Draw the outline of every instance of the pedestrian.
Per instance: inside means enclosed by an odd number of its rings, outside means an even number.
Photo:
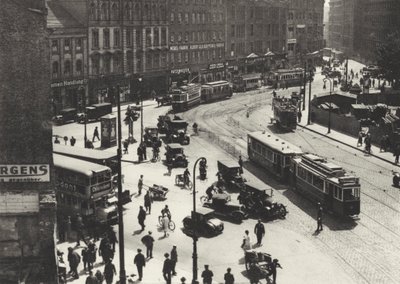
[[[318,202],[318,207],[317,218],[320,217],[322,218],[323,209],[320,202]]]
[[[150,216],[151,212],[151,204],[153,203],[153,199],[152,195],[149,190],[148,190],[145,195],[144,198],[144,204],[146,211]]]
[[[140,147],[142,148],[143,160],[147,160],[147,148],[145,143],[143,142],[142,142]]]
[[[231,275],[231,268],[227,268],[227,272],[224,275],[225,284],[234,284],[234,277],[232,273]]]
[[[181,284],[187,284],[185,283],[186,279],[185,277],[184,277],[182,277],[180,278]]]
[[[164,237],[168,237],[169,236],[168,231],[168,226],[170,219],[167,214],[164,214],[162,218],[162,229],[164,232]]]
[[[386,152],[386,147],[387,149],[386,142],[386,135],[385,135],[381,137],[380,142],[380,152]]]
[[[168,176],[171,176],[172,172],[172,163],[167,163]]]
[[[80,240],[83,240],[86,245],[87,245],[85,240],[83,232],[84,228],[84,226],[82,218],[80,214],[78,213],[76,216],[76,231],[77,241],[76,245],[77,247],[80,246]]]
[[[105,252],[107,244],[108,246],[109,244],[109,240],[107,235],[105,235],[101,240],[99,246],[99,257],[100,255],[103,259],[103,263],[106,263],[103,252]]]
[[[171,284],[171,280],[172,266],[170,258],[169,260],[169,255],[170,254],[166,253],[164,255],[165,258],[162,271],[163,272],[163,276],[167,284]]]
[[[364,141],[365,145],[365,149],[368,154],[372,153],[371,152],[371,135],[372,134],[368,133],[365,138]]]
[[[96,126],[94,130],[93,135],[92,142],[96,141],[95,140],[96,137],[100,142],[99,132],[98,131],[98,127]]]
[[[262,238],[263,238],[265,234],[265,230],[264,226],[261,221],[260,219],[259,219],[257,224],[255,225],[254,232],[256,234],[257,240],[257,245],[260,246],[262,245]]]
[[[238,163],[240,168],[239,171],[240,169],[239,173],[242,174],[243,174],[243,163],[242,156],[239,156],[239,157]]]
[[[114,265],[111,260],[108,260],[104,268],[104,277],[106,281],[106,284],[112,284],[113,282],[114,275],[116,275],[116,269]]]
[[[65,143],[66,146],[68,141],[68,136],[64,136],[63,139]]]
[[[372,83],[373,88],[375,88],[375,78],[374,80],[373,78]]]
[[[398,164],[399,163],[400,149],[400,144],[397,144],[394,148],[394,149],[393,153],[394,151],[395,160],[395,164]]]
[[[143,175],[140,175],[140,177],[138,181],[138,195],[141,195],[143,186]]]
[[[256,263],[252,262],[251,261],[248,273],[250,280],[250,284],[259,284],[260,277],[259,268],[254,264]]]
[[[146,257],[151,259],[152,257],[153,259],[152,251],[153,253],[153,248],[155,240],[154,239],[152,236],[152,232],[150,230],[147,235],[144,236],[141,240],[144,245],[145,245],[146,249]]]
[[[360,130],[358,134],[358,138],[357,147],[358,147],[362,146],[363,142],[362,140],[363,138],[363,132]]]
[[[175,246],[174,244],[170,254],[171,258],[171,263],[172,275],[176,276],[175,275],[177,274],[175,270],[176,264],[178,260],[177,248],[176,244]]]
[[[273,260],[269,265],[269,274],[268,272],[267,277],[272,275],[273,278],[272,283],[272,284],[276,284],[277,271],[276,268],[281,268],[282,270],[282,266],[279,263],[278,259],[273,259]]]
[[[139,163],[143,161],[143,155],[142,148],[139,146],[137,149],[138,161]]]
[[[243,241],[241,247],[244,251],[249,250],[251,249],[251,245],[250,241],[249,232],[248,230],[245,230],[245,234],[243,238]]]
[[[81,252],[82,260],[84,268],[85,272],[88,266],[88,248],[86,247],[84,248],[83,248]]]
[[[73,146],[75,145],[76,141],[76,139],[72,136],[71,135],[70,141],[70,145]]]
[[[276,98],[277,94],[275,90],[273,90],[272,95],[273,93],[273,98]]]
[[[128,154],[128,150],[129,144],[128,140],[124,140],[123,144],[124,150],[124,154]]]
[[[56,144],[60,144],[60,142],[57,136],[56,135],[54,142]]]
[[[106,263],[113,258],[114,254],[110,244],[108,240],[108,238],[104,238],[100,243],[99,250],[99,254],[102,258],[104,263]]]
[[[300,111],[299,110],[297,114],[298,118],[298,121],[300,124],[302,116],[302,112]]]
[[[87,278],[86,279],[85,284],[98,284],[97,278],[94,276],[92,271],[90,270],[89,269],[89,274]]]
[[[93,264],[94,264],[96,260],[97,248],[94,242],[89,242],[88,247],[88,255],[87,253],[88,267],[88,268],[90,272],[93,268]]]
[[[113,252],[115,252],[115,244],[119,242],[118,241],[117,238],[116,233],[112,227],[110,226],[107,232],[107,234],[108,240],[111,246]]]
[[[81,260],[81,258],[77,252],[71,247],[69,247],[68,250],[68,260],[70,268],[70,272],[71,272],[73,278],[77,279],[79,278],[79,274],[77,270],[78,267]]]
[[[146,262],[144,256],[141,252],[142,251],[141,249],[137,249],[137,253],[138,252],[134,259],[134,264],[136,265],[138,273],[139,279],[137,280],[141,281],[143,277],[143,267],[145,267]]]
[[[97,278],[97,283],[100,284],[102,284],[104,280],[104,277],[100,270],[97,270],[95,274],[96,280]]]
[[[144,231],[145,227],[144,220],[145,222],[146,216],[146,212],[143,208],[143,206],[140,206],[138,216],[138,222],[141,226],[141,231]]]
[[[317,219],[317,228],[316,232],[319,232],[323,230],[322,221],[322,216],[318,216]]]
[[[386,135],[386,146],[388,151],[390,151],[392,147],[391,142],[389,136],[390,135]]]
[[[210,270],[209,269],[209,265],[204,265],[205,270],[202,272],[201,276],[203,279],[203,284],[212,284],[212,279],[214,275],[212,271]]]

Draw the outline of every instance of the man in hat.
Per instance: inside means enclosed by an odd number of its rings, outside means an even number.
[[[147,215],[145,210],[144,210],[143,206],[140,206],[139,212],[138,215],[138,221],[141,226],[141,231],[144,231],[145,227],[144,220],[145,222],[146,216]]]
[[[144,267],[146,262],[144,256],[141,252],[142,251],[141,249],[137,249],[137,253],[138,252],[134,259],[134,264],[136,265],[139,277],[139,279],[137,280],[141,281],[143,276],[143,267]]]
[[[263,238],[265,234],[265,230],[264,226],[261,221],[260,219],[259,219],[257,224],[255,225],[254,232],[256,234],[257,240],[257,245],[260,246],[262,245],[262,238]]]
[[[213,273],[210,269],[209,271],[209,265],[204,265],[205,269],[202,273],[201,276],[203,279],[203,284],[212,284]]]
[[[170,254],[171,256],[172,272],[173,275],[175,276],[177,274],[175,270],[176,264],[178,260],[177,248],[176,244],[175,246],[174,244]]]
[[[276,284],[276,280],[277,272],[276,268],[282,268],[278,261],[278,259],[273,259],[273,260],[269,265],[269,274],[268,272],[267,276],[271,276],[272,274],[273,279],[272,284]]]
[[[169,255],[170,254],[166,253],[164,254],[165,258],[162,271],[163,272],[163,276],[167,284],[171,284],[171,280],[172,264],[170,258],[169,260]]]
[[[150,231],[149,230],[148,235],[146,235],[141,239],[142,243],[146,246],[146,257],[149,258],[153,258],[152,254],[154,242],[155,241],[153,237],[152,236],[152,232]]]

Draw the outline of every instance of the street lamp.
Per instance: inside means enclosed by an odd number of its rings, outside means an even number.
[[[85,88],[81,86],[79,89],[80,91],[82,103],[84,116],[84,148],[87,148],[87,120],[86,103],[86,99]]]
[[[142,82],[142,78],[138,78],[138,80],[140,87],[140,93],[139,97],[140,103],[140,109],[141,115],[140,113],[141,121],[141,134],[140,138],[141,144],[143,141],[143,101],[141,89],[142,89],[141,82]],[[137,103],[138,105],[138,102]]]
[[[119,239],[119,247],[120,269],[120,283],[125,284],[126,282],[125,260],[124,255],[124,234],[123,213],[123,209],[121,199],[122,201],[122,181],[121,164],[122,152],[121,147],[122,149],[121,141],[122,137],[121,118],[120,90],[120,86],[117,85],[116,95],[118,127],[118,147],[117,151],[118,171],[117,179],[118,189],[118,217]]]
[[[331,78],[327,78],[327,77],[323,79],[324,85],[325,87],[326,85],[326,81],[329,81],[330,89],[330,94],[329,98],[330,98],[329,106],[329,110],[328,127],[328,132],[327,132],[328,134],[331,133],[331,111],[332,105],[331,107],[332,101],[332,96],[331,98],[332,92],[332,88],[333,86]]]
[[[197,164],[202,161],[207,164],[207,162],[206,158],[202,157],[201,157],[196,160],[196,161],[193,168],[193,204],[192,219],[194,223],[193,229],[194,228],[192,237],[193,239],[193,256],[192,254],[193,260],[193,273],[192,284],[198,284],[199,282],[197,281],[198,273],[198,267],[197,258],[198,260],[197,251],[197,239],[198,241],[197,232],[197,225],[196,204],[196,177],[195,172]]]

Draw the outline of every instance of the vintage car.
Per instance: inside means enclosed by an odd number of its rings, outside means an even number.
[[[176,143],[172,143],[170,144],[166,144],[166,154],[165,152],[166,158],[166,163],[172,165],[172,167],[187,167],[189,162],[188,161],[186,155],[184,154],[184,150],[182,146]]]
[[[236,161],[232,159],[228,159],[224,160],[218,160],[217,164],[218,166],[218,171],[221,175],[226,189],[237,190],[243,187],[246,180],[244,179],[240,173],[240,167],[237,161]]]
[[[214,211],[210,209],[202,207],[204,208],[198,208],[197,211],[190,216],[185,217],[183,220],[183,224],[184,228],[189,235],[193,235],[195,232],[197,236],[215,236],[222,233],[224,229],[224,225],[222,221],[214,217]],[[196,227],[196,232],[193,231]],[[197,223],[198,224],[193,220],[196,219]]]
[[[160,134],[165,134],[167,131],[167,122],[171,120],[171,117],[168,115],[160,115],[158,118],[158,120],[157,127]]]
[[[110,103],[101,103],[97,104],[94,104],[91,106],[85,108],[85,113],[78,113],[77,118],[78,123],[84,123],[85,121],[85,117],[87,122],[94,121],[98,121],[103,116],[112,113],[112,104]]]
[[[159,105],[163,106],[164,105],[168,105],[172,103],[172,95],[170,94],[165,94],[167,95],[158,96],[157,95],[156,100],[158,104]]]
[[[251,216],[258,218],[275,219],[279,218],[281,219],[285,218],[287,212],[286,208],[283,204],[272,201],[273,190],[268,188],[264,183],[255,180],[245,181],[245,188],[240,190],[240,193],[238,199],[240,203],[244,205],[245,211]]]
[[[214,210],[214,216],[223,219],[229,220],[234,222],[240,224],[243,220],[248,218],[248,214],[246,213],[243,205],[236,204],[231,201],[226,202],[226,194],[214,194],[211,201],[207,201],[203,203],[203,206]]]
[[[167,128],[166,132],[167,136],[167,141],[170,143],[179,143],[182,145],[187,145],[190,143],[190,139],[189,135],[186,134],[188,124],[185,120],[179,119],[173,119],[168,121],[167,122]]]
[[[54,117],[53,118],[54,123],[60,125],[64,124],[68,122],[75,122],[77,119],[77,109],[75,108],[65,108],[67,109],[62,109],[59,113],[59,115],[57,115]]]
[[[247,250],[245,253],[245,267],[247,271],[248,276],[252,279],[256,278],[257,279],[266,279],[268,284],[272,282],[269,278],[271,270],[271,265],[273,261],[276,261],[279,265],[281,267],[277,259],[272,261],[271,255],[267,253],[254,250]]]
[[[144,130],[144,135],[143,137],[147,147],[152,147],[155,142],[157,146],[160,147],[161,145],[161,141],[158,136],[158,128],[154,127],[146,127]]]

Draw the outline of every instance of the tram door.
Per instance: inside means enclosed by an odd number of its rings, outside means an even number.
[[[326,202],[328,209],[330,209],[331,210],[333,206],[334,187],[334,185],[330,183],[328,183],[328,194]]]
[[[277,172],[279,176],[283,177],[282,166],[282,156],[278,154],[276,156],[276,172]]]

